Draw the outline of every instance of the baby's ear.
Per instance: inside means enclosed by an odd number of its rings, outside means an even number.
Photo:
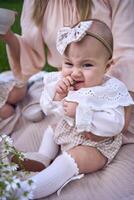
[[[108,60],[108,61],[106,65],[106,73],[108,71],[112,64],[114,64],[114,63],[113,59],[112,59]]]

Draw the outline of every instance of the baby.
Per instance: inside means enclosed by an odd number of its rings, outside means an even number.
[[[49,127],[45,133],[38,153],[27,153],[26,156],[29,159],[25,159],[23,163],[26,168],[28,165],[28,170],[34,171],[48,167],[31,178],[32,180],[36,182],[36,186],[33,199],[45,197],[55,192],[71,180],[80,178],[79,174],[91,173],[101,169],[112,161],[118,152],[122,144],[122,134],[121,132],[124,126],[124,107],[134,104],[133,100],[129,94],[125,85],[120,81],[113,77],[106,75],[106,73],[112,62],[113,44],[113,38],[110,29],[102,22],[98,20],[89,20],[87,21],[83,21],[71,28],[67,27],[62,28],[58,33],[57,44],[57,49],[63,56],[62,72],[55,75],[51,74],[46,75],[44,79],[45,86],[41,98],[40,102],[42,109],[46,115],[55,115],[59,121],[56,127],[57,128]],[[61,154],[57,156],[58,148],[59,146],[61,150]]]

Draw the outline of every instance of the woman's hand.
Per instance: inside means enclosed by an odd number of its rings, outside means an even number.
[[[13,34],[10,30],[5,34],[0,34],[0,40],[6,42],[7,43],[11,41],[12,41]]]
[[[125,125],[122,131],[125,135],[126,130],[127,131],[129,124],[131,116],[132,106],[127,106],[129,107],[125,107]],[[129,92],[131,96],[133,99],[134,101],[134,92]]]
[[[131,116],[132,106],[127,106],[129,107],[125,107],[125,124],[123,130],[122,131],[125,135],[126,130],[127,131],[129,124]]]
[[[76,113],[76,109],[78,105],[78,103],[74,102],[64,101],[63,103],[63,107],[65,115],[72,118],[75,118]]]

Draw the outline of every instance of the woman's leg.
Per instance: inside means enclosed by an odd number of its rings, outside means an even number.
[[[9,104],[5,104],[1,109],[0,107],[0,118],[5,119],[6,119],[14,114],[15,110],[13,106]]]
[[[15,105],[16,104],[22,100],[23,100],[24,96],[25,97],[27,90],[27,85],[23,85],[25,86],[18,88],[20,87],[14,87],[10,93],[9,94],[7,101],[7,103]]]
[[[80,173],[90,173],[98,170],[102,168],[103,168],[107,161],[107,159],[96,149],[91,147],[83,146],[78,146],[66,152],[56,158],[50,166],[41,172],[31,178],[36,183],[36,187],[33,192],[34,196],[33,200],[34,199],[37,199],[43,197],[45,197],[57,191],[62,186],[70,179],[74,176],[78,175]],[[26,184],[25,181],[24,184]]]

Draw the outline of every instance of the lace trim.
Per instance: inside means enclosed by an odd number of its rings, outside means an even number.
[[[72,161],[75,166],[76,170],[76,174],[74,175],[78,175],[79,173],[79,169],[77,164],[75,160],[71,155],[72,154],[70,154],[65,151],[64,150],[63,155],[67,156],[70,160],[71,161],[71,163]]]
[[[127,106],[133,104],[134,104],[134,102],[129,94],[127,89],[125,85],[122,82],[115,78],[111,77],[111,79],[109,76],[109,78],[105,83],[100,86],[93,87],[89,88],[81,88],[80,90],[76,91],[70,91],[68,95],[65,99],[68,101],[78,102],[79,104],[83,103],[82,104],[89,106],[93,109],[101,110],[100,109],[101,106],[101,109],[112,108],[114,108],[120,106]]]

